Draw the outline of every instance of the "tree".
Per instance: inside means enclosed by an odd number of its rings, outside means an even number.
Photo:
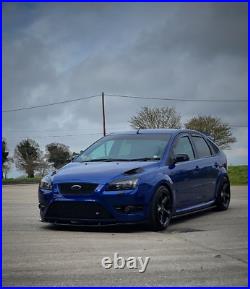
[[[154,128],[180,128],[181,126],[180,119],[181,119],[180,115],[178,115],[175,109],[175,108],[170,107],[152,108],[147,107],[143,107],[141,111],[135,116],[132,117],[129,121],[129,122],[133,128],[137,129]]]
[[[39,164],[37,168],[37,175],[40,175],[38,176],[43,177],[48,174],[51,168],[51,166],[48,161],[46,157],[47,156],[42,156],[39,162]]]
[[[188,129],[193,129],[204,133],[212,137],[214,142],[222,149],[226,149],[230,148],[230,144],[234,143],[236,142],[236,138],[232,136],[231,128],[228,124],[223,122],[220,118],[209,116],[197,116],[199,117],[194,117],[189,120],[184,126]]]
[[[2,179],[4,175],[4,170],[7,166],[6,163],[8,162],[8,158],[9,152],[7,150],[7,142],[6,140],[2,140]]]
[[[2,164],[4,164],[8,159],[9,152],[7,150],[7,142],[6,140],[2,140]]]
[[[24,139],[16,146],[14,156],[16,167],[21,170],[24,170],[27,174],[29,178],[33,178],[34,176],[35,171],[38,169],[40,162],[42,154],[38,143],[31,139]]]
[[[46,146],[47,155],[48,159],[49,162],[53,163],[54,168],[57,169],[61,168],[63,166],[67,163],[68,163],[71,158],[71,153],[68,146],[65,145],[60,143],[51,143]]]
[[[13,160],[12,158],[8,158],[8,160],[3,164],[2,168],[2,172],[4,179],[7,179],[7,175],[11,168],[12,162],[13,164]]]

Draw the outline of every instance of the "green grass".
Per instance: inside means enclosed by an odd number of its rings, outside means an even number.
[[[247,185],[248,183],[248,166],[246,165],[242,165],[238,166],[229,166],[228,169],[231,185]],[[30,178],[24,177],[21,177],[17,178],[10,178],[5,180],[1,180],[3,185],[8,184],[32,184],[39,183],[39,182],[41,179],[41,177]]]
[[[246,165],[241,165],[239,166],[228,166],[228,171],[231,184],[232,185],[247,185],[248,183],[248,166]]]
[[[20,178],[15,178],[3,179],[2,182],[3,185],[12,184],[35,184],[40,182],[41,178],[41,177],[28,178],[26,177],[18,177]]]

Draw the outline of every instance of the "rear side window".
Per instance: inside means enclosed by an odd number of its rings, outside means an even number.
[[[210,147],[211,147],[214,154],[220,153],[218,152],[220,151],[216,144],[214,144],[209,138],[208,141],[210,145]]]
[[[198,136],[192,136],[193,141],[195,145],[198,155],[199,159],[200,158],[211,156],[211,152],[209,147],[205,140],[202,137]]]
[[[183,137],[178,138],[174,145],[173,149],[173,153],[174,155],[181,154],[186,154],[188,155],[190,160],[194,159],[194,154],[192,146],[190,141],[188,137],[187,136],[183,136]]]

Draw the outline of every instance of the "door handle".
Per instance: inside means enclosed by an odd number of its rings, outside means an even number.
[[[216,162],[215,161],[214,165],[217,169],[219,166],[220,165]]]
[[[197,165],[195,168],[196,171],[200,170],[200,167]]]

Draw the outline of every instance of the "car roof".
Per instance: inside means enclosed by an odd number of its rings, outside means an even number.
[[[194,130],[184,129],[137,129],[139,130],[124,131],[120,131],[111,133],[111,135],[122,134],[167,134],[176,135],[182,132],[183,133],[187,132],[188,133],[194,133],[199,134],[205,136],[202,133]]]

